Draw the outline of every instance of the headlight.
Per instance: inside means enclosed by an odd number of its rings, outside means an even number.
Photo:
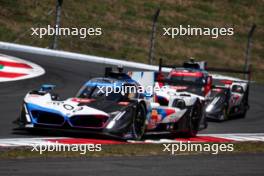
[[[214,107],[214,104],[215,106],[218,101],[219,101],[220,97],[215,97],[211,103],[206,107],[206,112],[211,112]]]
[[[109,129],[113,128],[114,124],[115,126],[116,121],[118,121],[126,112],[127,111],[119,112],[121,111],[116,111],[109,114],[111,115],[109,116],[114,117],[109,123],[106,128]]]
[[[120,113],[120,111],[115,111],[108,114],[112,117],[114,117]]]
[[[24,103],[23,107],[25,111],[25,115],[27,122],[31,122],[31,121],[28,111],[27,107]]]
[[[213,105],[211,104],[209,104],[206,109],[206,112],[210,112],[213,108]]]
[[[107,127],[105,128],[110,129],[115,125],[115,121],[114,120],[110,121],[110,122],[107,126]]]

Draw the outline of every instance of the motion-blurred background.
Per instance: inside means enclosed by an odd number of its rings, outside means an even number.
[[[199,60],[207,60],[209,65],[230,67],[235,68],[243,68],[247,41],[247,35],[253,23],[256,23],[257,27],[253,37],[253,45],[251,53],[251,62],[255,71],[253,75],[253,79],[261,82],[264,82],[264,14],[264,0],[224,0],[220,1],[216,0],[204,0],[202,1],[190,0],[87,0],[64,0],[62,5],[61,22],[61,27],[101,27],[103,31],[103,36],[91,36],[81,40],[78,36],[59,36],[58,41],[58,49],[75,52],[93,55],[148,63],[150,41],[153,15],[158,8],[161,9],[157,25],[157,29],[155,45],[155,55],[154,63],[158,63],[158,58],[165,58],[167,63],[180,63],[188,57],[193,57]],[[47,25],[55,25],[56,4],[57,0],[0,0],[0,41],[3,41],[48,48],[51,44],[53,38],[46,36],[41,39],[36,36],[31,36],[31,27],[47,27]],[[162,36],[163,32],[162,27],[178,27],[180,24],[195,27],[234,27],[234,36],[224,36],[214,39],[208,36],[191,36],[177,37],[174,39]]]

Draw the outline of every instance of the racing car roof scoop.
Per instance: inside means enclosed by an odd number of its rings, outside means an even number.
[[[118,79],[130,79],[130,77],[125,73],[123,73],[123,67],[120,67],[120,65],[117,69],[117,71],[113,71],[112,67],[106,67],[105,70],[105,77],[108,77]]]
[[[118,65],[117,69],[119,73],[123,73],[124,67],[122,65]]]
[[[112,67],[106,67],[105,70],[105,77],[109,77],[109,76],[112,71]]]

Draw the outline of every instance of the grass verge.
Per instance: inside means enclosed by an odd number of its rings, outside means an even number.
[[[253,23],[256,23],[257,27],[253,37],[253,45],[251,53],[251,61],[254,72],[252,76],[253,80],[264,83],[264,78],[263,74],[264,68],[263,60],[264,58],[264,9],[263,0],[246,0],[242,1],[234,0],[222,0],[224,1],[210,0],[199,1],[191,0],[186,1],[178,0],[158,0],[154,1],[144,0],[139,1],[129,0],[120,1],[108,0],[88,0],[90,1],[77,0],[73,1],[65,0],[62,5],[61,24],[62,27],[101,27],[103,30],[103,36],[91,36],[83,39],[78,36],[60,36],[58,39],[58,49],[68,51],[126,60],[148,63],[151,28],[153,15],[159,7],[161,10],[158,21],[155,46],[155,56],[154,63],[157,64],[159,58],[164,58],[164,62],[171,64],[178,64],[190,57],[194,57],[198,60],[207,60],[209,66],[242,69],[244,64],[245,52],[248,31]],[[46,48],[50,46],[53,38],[52,36],[46,36],[42,38],[31,35],[31,27],[47,27],[48,24],[54,26],[56,1],[52,0],[39,1],[35,0],[0,0],[0,41],[4,41],[35,46]],[[180,25],[198,27],[233,27],[235,32],[233,36],[221,36],[216,39],[206,36],[191,36],[177,37],[173,39],[163,36],[164,31],[162,27],[177,27]]]
[[[0,159],[6,159],[11,158],[15,159],[32,158],[36,158],[59,157],[103,157],[116,156],[114,157],[123,156],[156,156],[158,155],[169,156],[173,155],[168,151],[164,151],[165,147],[161,144],[126,144],[122,145],[102,145],[102,151],[98,152],[88,152],[85,154],[80,154],[80,151],[76,152],[44,152],[41,154],[36,151],[31,151],[32,149],[31,147],[5,148],[0,148]],[[223,154],[246,153],[264,153],[264,142],[242,142],[240,143],[233,143],[234,151],[230,152],[224,151],[226,152],[220,152],[217,154]],[[182,155],[205,154],[212,154],[212,151],[208,152],[204,151],[190,152],[192,151],[175,151],[174,155]],[[209,143],[210,147],[217,143]],[[205,143],[200,143],[203,144]]]

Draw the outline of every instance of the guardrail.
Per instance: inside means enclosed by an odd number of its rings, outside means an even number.
[[[35,54],[40,55],[56,57],[66,59],[79,60],[93,63],[104,64],[113,66],[117,66],[121,65],[126,68],[133,68],[137,69],[154,71],[158,71],[158,66],[151,65],[140,63],[129,61],[120,60],[116,59],[101,57],[70,52],[64,51],[55,50],[44,48],[30,46],[18,44],[4,42],[0,42],[0,50],[5,51],[13,51],[19,53]],[[164,70],[164,71],[168,71],[171,69],[166,69],[168,70]]]

